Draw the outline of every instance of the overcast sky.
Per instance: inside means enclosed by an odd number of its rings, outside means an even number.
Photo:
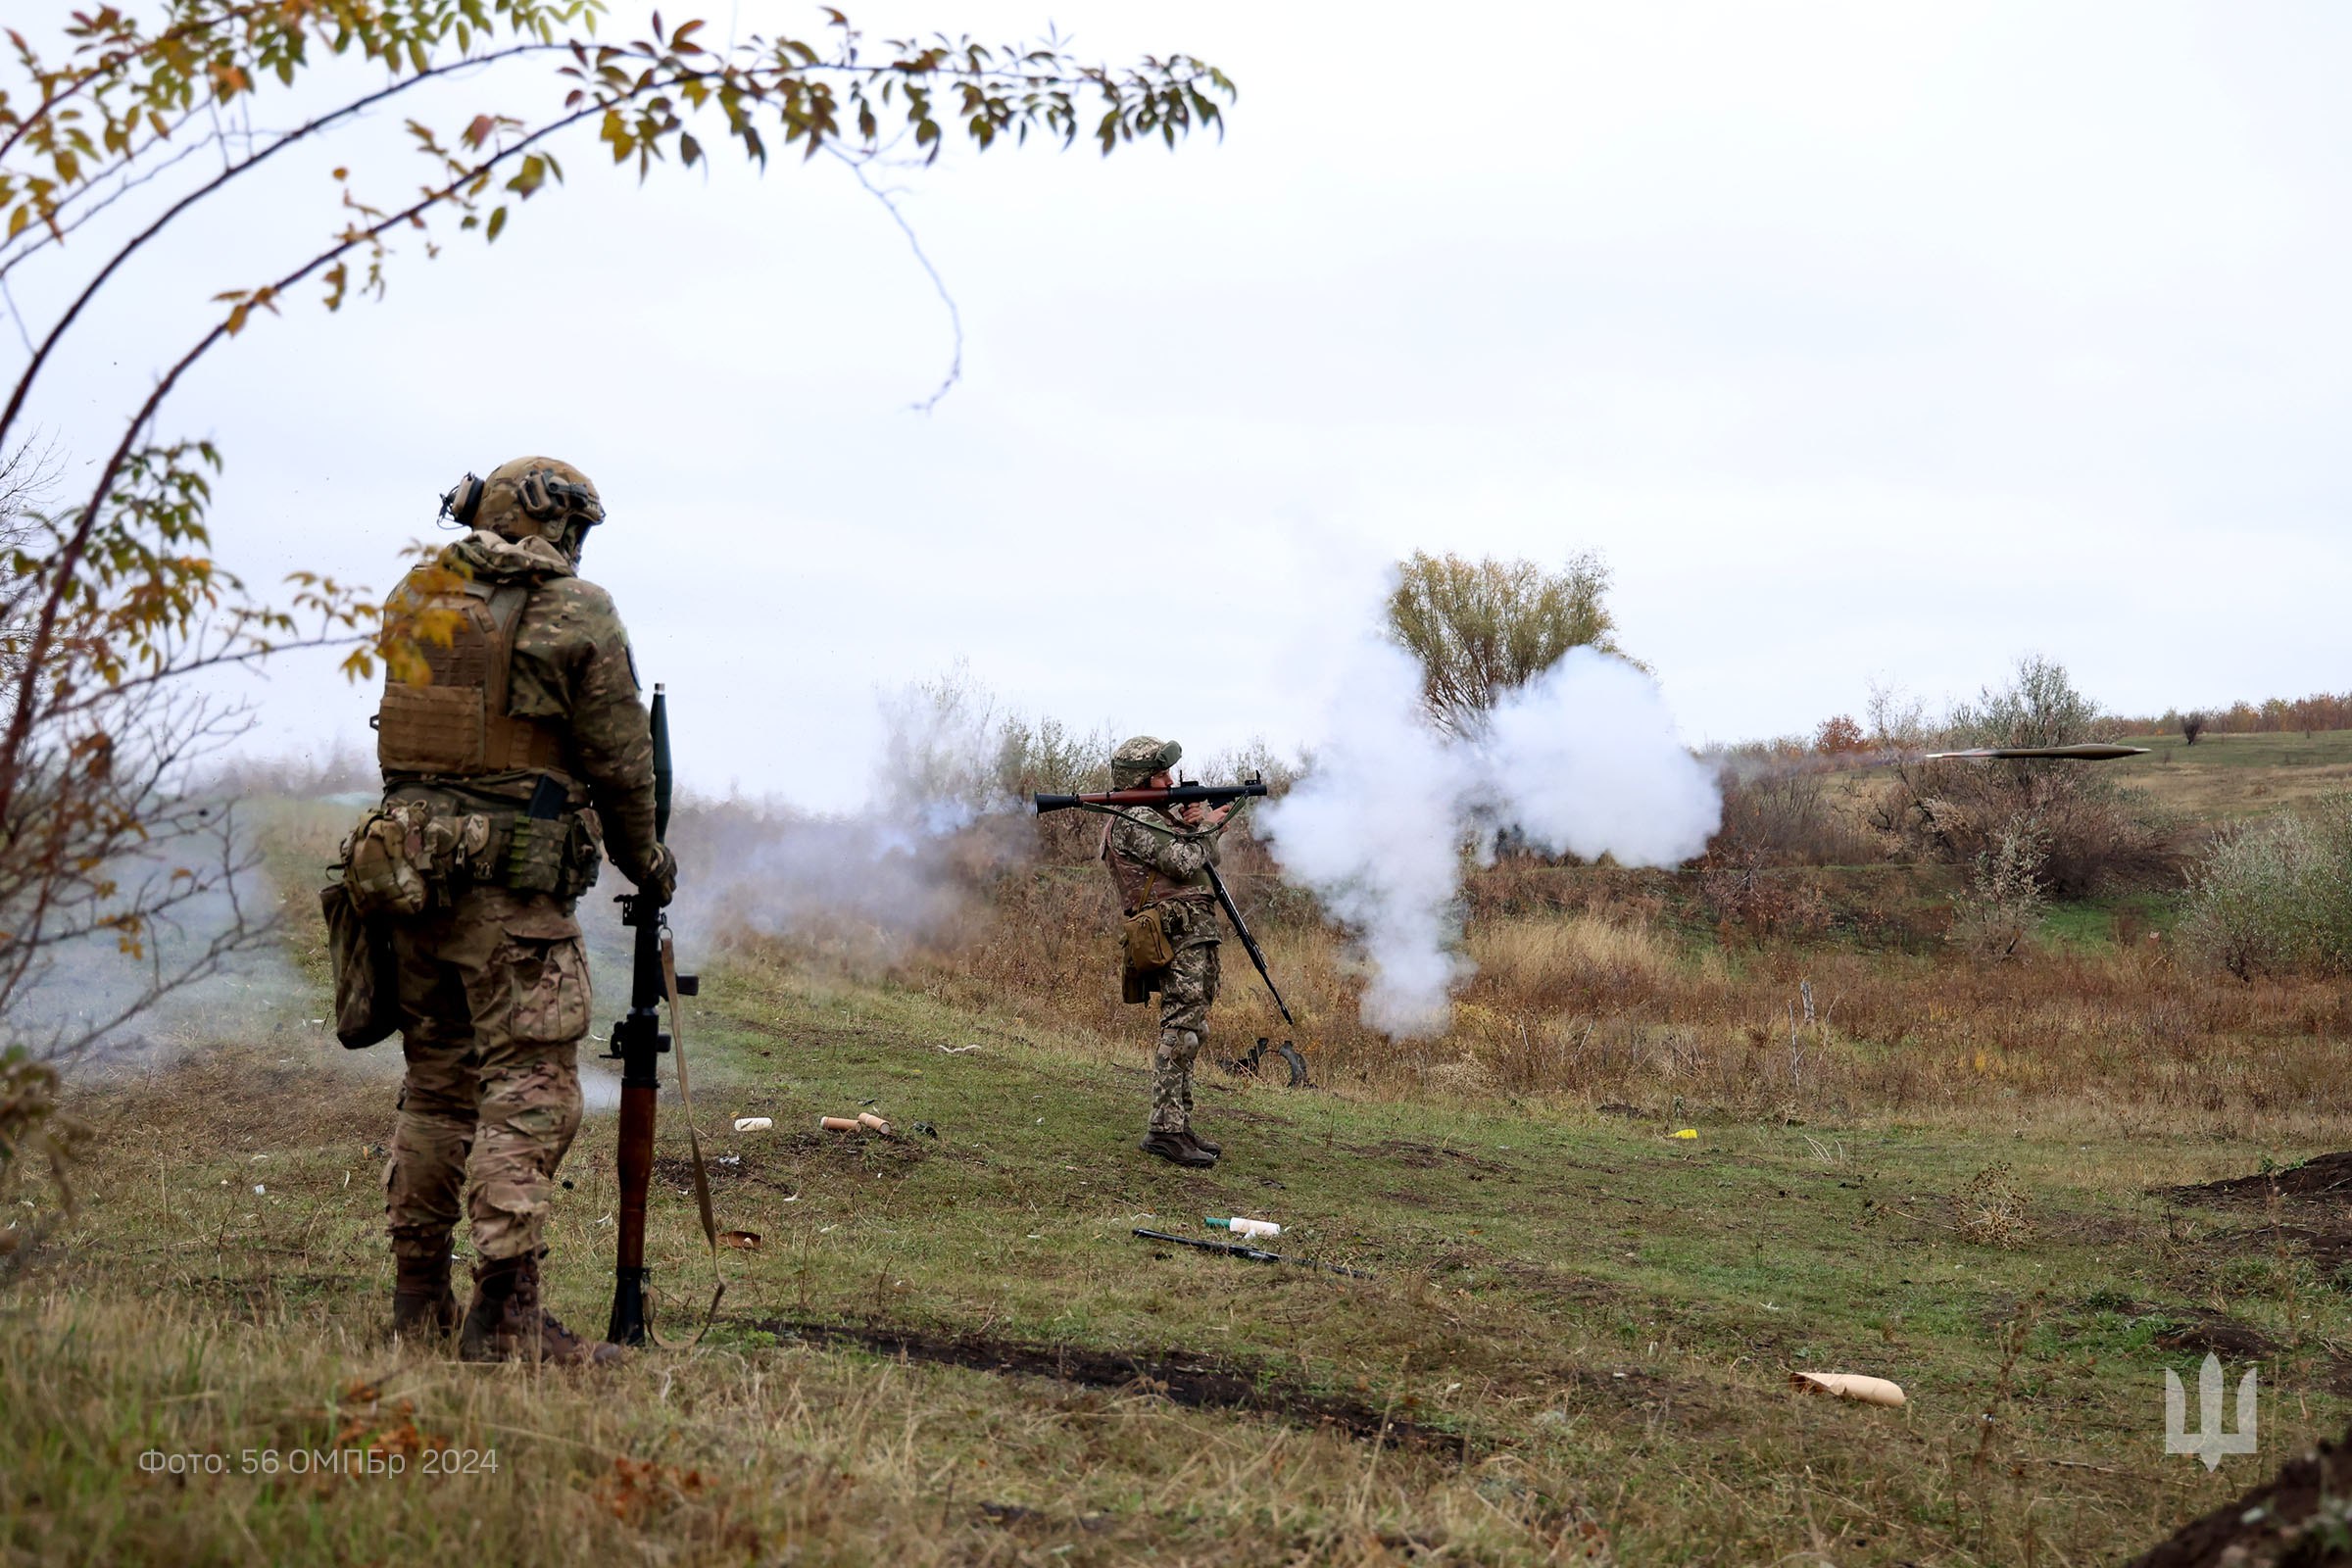
[[[1243,90],[1227,135],[1178,150],[963,153],[888,178],[962,311],[963,379],[931,414],[914,413],[953,352],[946,312],[885,213],[832,163],[660,177],[643,190],[577,140],[564,188],[531,204],[498,243],[397,258],[388,301],[326,318],[304,305],[245,335],[186,385],[165,422],[227,448],[215,526],[223,555],[258,580],[303,564],[383,586],[459,473],[543,451],[588,470],[611,510],[585,564],[620,604],[647,679],[670,683],[684,777],[836,808],[860,799],[872,766],[876,693],[960,662],[1025,711],[1180,736],[1200,757],[1258,735],[1282,748],[1316,740],[1345,644],[1374,620],[1384,566],[1410,549],[1608,560],[1625,646],[1651,664],[1692,742],[1807,730],[1886,679],[1936,701],[1972,692],[2029,650],[2061,659],[2109,707],[2135,710],[2352,686],[2344,426],[2351,410],[2352,12],[2330,5],[1154,5],[1121,4],[851,7],[875,34],[932,26],[1010,36],[1054,23],[1100,58],[1187,49],[1227,69]],[[140,269],[76,337],[38,416],[76,455],[203,318],[203,301],[333,225],[336,160],[389,195],[420,178],[387,123],[302,163]],[[372,699],[311,662],[282,668],[261,692],[266,749],[365,742]],[[745,3],[739,31],[814,30],[814,10]],[[469,84],[450,110],[534,101],[520,77]],[[36,278],[16,290],[36,324],[55,301]]]

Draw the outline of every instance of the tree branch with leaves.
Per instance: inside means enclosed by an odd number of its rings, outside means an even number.
[[[88,317],[130,264],[294,148],[332,143],[372,113],[400,112],[425,173],[399,196],[374,195],[359,171],[338,167],[339,199],[308,243],[290,236],[283,261],[258,279],[219,278],[190,302],[200,319],[187,342],[157,354],[157,377],[59,507],[53,482],[1,495],[0,688],[0,1020],[60,941],[106,932],[135,946],[171,911],[227,889],[245,866],[229,834],[202,863],[170,863],[205,824],[182,795],[188,763],[236,729],[233,717],[188,693],[189,676],[308,647],[338,647],[354,679],[402,659],[367,591],[307,572],[265,594],[218,564],[211,520],[220,451],[160,432],[167,403],[196,366],[307,290],[328,312],[386,293],[391,262],[404,244],[432,260],[455,235],[495,242],[529,205],[563,185],[573,140],[600,146],[643,182],[664,169],[694,169],[727,147],[762,170],[774,155],[936,162],[947,145],[1093,144],[1105,154],[1152,138],[1172,148],[1198,130],[1221,132],[1235,87],[1217,69],[1181,52],[1115,66],[1079,59],[1059,38],[991,45],[961,35],[872,41],[836,10],[810,38],[781,36],[711,48],[698,20],[606,42],[598,0],[167,0],[154,9],[106,6],[61,19],[55,55],[9,28],[12,66],[0,69],[0,288],[39,275],[62,305],[48,320],[18,323],[28,350],[0,409],[0,460],[27,463],[38,397],[89,333]],[[356,61],[382,74],[371,87],[321,103],[322,66]],[[127,856],[160,869],[161,883],[117,876]],[[491,95],[544,104],[532,114],[508,113]],[[291,123],[256,129],[273,103]],[[478,100],[436,124],[455,94]]]

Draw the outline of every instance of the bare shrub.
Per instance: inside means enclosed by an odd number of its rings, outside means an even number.
[[[1866,707],[1870,744],[1875,749],[1893,751],[1923,750],[1932,733],[1924,701],[1896,686],[1873,682]]]
[[[1775,866],[1853,864],[1883,859],[1883,848],[1838,798],[1839,787],[1821,759],[1737,750],[1722,757],[1717,770],[1722,799],[1722,823],[1709,844],[1704,863],[1710,866]]]
[[[1907,853],[1977,871],[1996,864],[2010,874],[2029,844],[2034,847],[2033,878],[2040,897],[2070,900],[2168,884],[2177,881],[2180,861],[2165,827],[2092,764],[2040,761],[1905,762],[1873,812],[1874,823]],[[1945,734],[1959,746],[2060,746],[2104,738],[2114,726],[2101,718],[2097,705],[2076,690],[2063,667],[2036,657],[2021,661],[2008,686],[1984,689],[1978,700],[1955,709]]]
[[[1710,858],[1699,876],[1699,899],[1714,924],[1718,940],[1723,943],[1799,940],[1817,937],[1830,928],[1832,909],[1820,891],[1754,858],[1738,861]]]
[[[2228,832],[2216,840],[2190,876],[2190,912],[2184,929],[2192,951],[2242,979],[2261,973],[2352,973],[2352,792],[2324,796],[2307,808]]]
[[[2042,882],[2049,845],[2031,818],[2019,816],[2001,823],[1971,868],[1969,890],[1956,905],[1953,936],[1997,958],[2011,957],[2043,911]]]

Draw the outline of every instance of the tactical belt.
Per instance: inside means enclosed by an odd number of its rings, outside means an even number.
[[[601,826],[586,806],[585,794],[561,773],[499,776],[496,782],[430,776],[388,779],[384,799],[416,801],[428,807],[438,820],[426,832],[429,864],[419,867],[429,878],[454,892],[467,886],[502,886],[514,891],[576,898],[596,882],[602,857]]]

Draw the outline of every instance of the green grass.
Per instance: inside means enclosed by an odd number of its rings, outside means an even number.
[[[2352,788],[2352,731],[2334,731],[2306,736],[2299,733],[2206,734],[2191,748],[2178,734],[2132,738],[2132,744],[2150,747],[2152,755],[2113,763],[2119,781],[2142,790],[2161,808],[2196,819],[2225,820],[2262,814],[2322,793]]]
[[[1542,1102],[1376,1101],[1204,1075],[1200,1120],[1229,1151],[1215,1171],[1189,1174],[1139,1156],[1143,1049],[952,1010],[927,996],[736,965],[710,973],[689,1035],[721,1226],[760,1232],[758,1251],[728,1253],[720,1322],[695,1351],[649,1351],[603,1380],[465,1367],[382,1343],[390,1272],[378,1234],[389,1064],[317,1047],[220,1053],[83,1097],[102,1133],[76,1221],[1,1298],[11,1348],[0,1372],[0,1560],[33,1562],[477,1560],[1267,1562],[1307,1561],[1977,1562],[2107,1560],[2243,1488],[2257,1468],[2163,1456],[2159,1369],[2194,1367],[2199,1324],[2262,1338],[2268,1458],[2343,1425],[2336,1348],[2352,1342],[2352,1302],[2258,1224],[2147,1197],[2151,1185],[2239,1173],[2312,1152],[2234,1139],[1926,1130],[1882,1116],[1815,1126],[1711,1120],[1681,1141],[1672,1125]],[[1257,1410],[1182,1408],[1154,1394],[924,1364],[810,1342],[796,1323],[1213,1364],[1257,1389]],[[500,1473],[432,1483],[142,1476],[137,1453],[328,1443],[351,1424],[500,1450]],[[612,1119],[584,1127],[549,1235],[555,1300],[577,1327],[601,1324],[610,1243]],[[683,1332],[709,1293],[669,1094],[653,1250],[669,1333]],[[1374,1271],[1361,1282],[1138,1243],[1137,1224],[1206,1237],[1200,1217],[1240,1211],[1284,1222],[1279,1250]],[[1899,1380],[1913,1402],[1898,1412],[1802,1398],[1785,1387],[1790,1369],[1868,1371]],[[1969,1240],[1955,1196],[2004,1163],[2028,1227],[2004,1246]],[[1312,1418],[1339,1405],[1411,1424],[1430,1440],[1387,1449]],[[901,1129],[891,1141],[818,1134],[814,1119],[871,1102]],[[355,1382],[415,1405],[401,1416],[348,1395]],[[774,1133],[733,1135],[735,1114],[773,1115]],[[616,1457],[669,1467],[623,1477]]]
[[[2039,924],[2039,936],[2045,945],[2091,951],[2113,950],[2127,943],[2146,940],[2151,933],[2164,940],[2171,939],[2182,915],[2182,899],[2177,894],[2139,893],[2058,905],[2046,910]]]

